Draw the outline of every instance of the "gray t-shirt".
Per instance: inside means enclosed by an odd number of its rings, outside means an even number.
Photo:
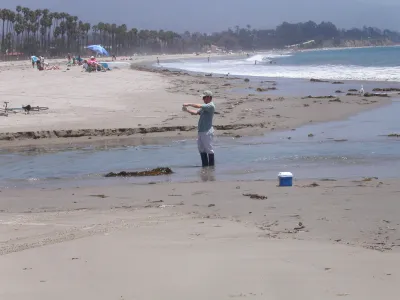
[[[198,124],[198,132],[207,132],[212,129],[213,118],[215,110],[215,106],[213,102],[211,102],[207,104],[203,104],[201,108],[197,111],[200,116]]]

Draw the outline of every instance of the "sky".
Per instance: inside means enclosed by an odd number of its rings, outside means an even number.
[[[395,30],[400,30],[400,19],[397,14],[400,9],[400,1],[395,0],[268,0],[128,0],[42,0],[0,0],[0,7],[15,9],[17,4],[31,8],[47,8],[53,11],[62,11],[77,16],[93,25],[101,21],[110,23],[125,24],[129,27],[135,27],[139,29],[156,29],[173,30],[178,32],[191,31],[198,31],[210,33],[238,25],[243,27],[249,24],[254,28],[261,29],[274,28],[283,21],[294,22],[301,22],[312,20],[316,22],[331,21],[340,28],[362,27],[364,25]]]

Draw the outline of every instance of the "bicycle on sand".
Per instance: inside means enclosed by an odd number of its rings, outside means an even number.
[[[14,113],[14,114],[23,112],[27,114],[28,114],[32,111],[44,111],[49,109],[48,107],[44,107],[27,105],[26,106],[22,105],[22,107],[18,108],[12,108],[8,107],[9,102],[5,101],[3,106],[4,107],[0,108],[0,115],[4,116],[8,116],[9,113]]]

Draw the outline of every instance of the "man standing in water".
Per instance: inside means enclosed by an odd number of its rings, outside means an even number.
[[[183,104],[183,110],[193,115],[200,115],[198,126],[198,137],[197,141],[198,145],[198,149],[200,153],[203,167],[214,166],[214,152],[212,143],[214,134],[213,123],[213,118],[215,110],[215,106],[212,100],[212,96],[213,96],[211,91],[204,91],[202,95],[203,100],[205,104],[201,104],[187,103]],[[192,110],[187,108],[192,107],[199,110]]]

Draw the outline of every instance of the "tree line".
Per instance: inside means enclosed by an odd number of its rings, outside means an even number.
[[[31,55],[60,56],[69,53],[81,54],[85,52],[85,47],[91,44],[101,44],[114,55],[131,55],[135,53],[171,53],[198,52],[206,50],[212,45],[234,51],[241,50],[247,51],[286,47],[290,45],[300,44],[313,39],[313,43],[303,45],[303,47],[342,46],[344,42],[351,40],[364,41],[366,45],[385,43],[400,43],[400,36],[399,32],[369,27],[347,29],[338,29],[332,22],[322,22],[318,24],[312,21],[297,23],[284,22],[274,29],[254,29],[249,25],[243,28],[237,26],[224,31],[209,34],[197,32],[185,32],[181,34],[172,31],[139,29],[135,28],[128,29],[126,24],[117,25],[101,22],[93,25],[67,13],[51,12],[47,9],[39,9],[33,10],[27,7],[17,6],[15,11],[8,9],[0,9],[1,43],[0,53],[11,56],[16,54]]]

